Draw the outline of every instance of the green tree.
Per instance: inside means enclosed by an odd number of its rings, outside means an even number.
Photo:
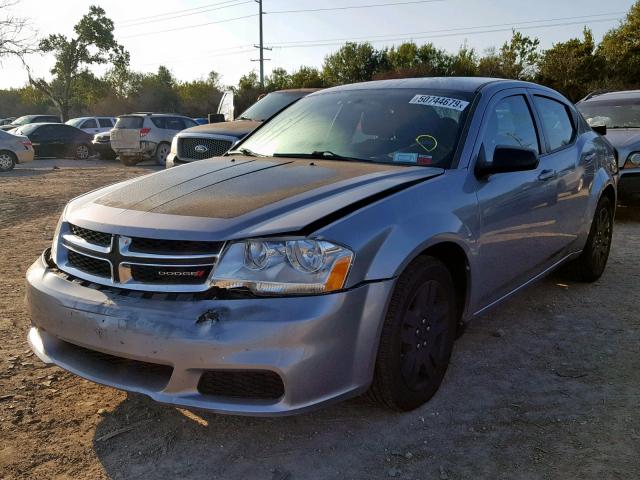
[[[529,80],[533,79],[536,73],[537,63],[539,59],[539,39],[526,36],[514,30],[510,41],[504,43],[502,47],[497,51],[493,48],[488,50],[484,57],[479,60],[478,67],[478,73],[483,76],[498,77],[503,78],[523,80]]]
[[[177,85],[177,90],[181,106],[181,112],[196,117],[202,117],[216,112],[222,95],[219,83],[219,76],[217,72],[211,71],[206,79],[197,80],[188,82],[182,82]]]
[[[74,26],[74,36],[70,38],[61,34],[53,34],[40,41],[39,50],[43,53],[53,53],[56,61],[51,71],[53,78],[50,82],[42,78],[33,78],[29,71],[29,80],[32,85],[40,90],[54,103],[63,119],[67,119],[71,108],[83,94],[80,90],[88,74],[88,67],[93,65],[110,63],[121,66],[129,63],[129,54],[116,41],[113,34],[114,24],[112,20],[105,16],[105,12],[101,7],[91,6],[88,13]]]
[[[323,76],[324,80],[327,85],[337,85],[371,80],[378,69],[380,65],[381,55],[370,43],[362,43],[348,42],[336,52],[327,56],[324,61],[323,70]]]
[[[295,72],[290,75],[291,87],[289,88],[320,88],[324,86],[324,82],[321,73],[317,68],[305,66],[302,66]]]
[[[237,87],[233,89],[234,93],[234,104],[236,113],[240,114],[256,101],[261,94],[265,93],[261,86],[256,72],[254,71],[242,76],[239,81]]]
[[[585,28],[583,32],[583,39],[574,38],[567,41],[554,44],[551,48],[543,52],[539,61],[537,81],[561,92],[571,100],[576,101],[583,97],[590,91],[602,86],[603,74],[606,70],[603,56],[596,55],[596,45],[591,30]]]
[[[284,68],[275,68],[267,78],[265,82],[265,90],[270,92],[273,91],[291,88],[291,77]]]
[[[640,76],[640,1],[636,1],[632,6],[624,21],[617,27],[606,33],[599,47],[598,54],[603,56],[607,66],[607,82],[623,86],[634,86],[638,84]]]
[[[478,72],[478,63],[477,56],[473,48],[469,48],[466,43],[461,46],[456,54],[450,58],[450,62],[447,68],[446,75],[457,76],[475,76]]]

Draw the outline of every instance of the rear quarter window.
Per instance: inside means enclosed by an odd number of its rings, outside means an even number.
[[[138,129],[142,128],[143,124],[143,117],[133,116],[127,116],[123,117],[119,117],[114,128],[119,129]]]
[[[98,119],[100,127],[107,128],[111,128],[113,125],[111,119],[107,118],[100,118]]]

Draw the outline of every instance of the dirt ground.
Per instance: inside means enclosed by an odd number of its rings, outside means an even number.
[[[149,170],[121,167],[116,163],[98,168],[23,170],[0,175],[0,449],[0,479],[156,479],[163,478],[292,480],[345,478],[462,479],[640,479],[640,232],[640,215],[631,210],[619,211],[610,263],[602,280],[590,285],[568,283],[556,274],[471,324],[456,345],[450,369],[437,396],[423,408],[407,414],[390,413],[355,399],[305,415],[272,419],[225,416],[158,405],[143,396],[131,395],[84,381],[56,367],[47,367],[30,353],[25,339],[30,321],[23,304],[25,271],[50,241],[58,217],[66,201],[75,195]]]

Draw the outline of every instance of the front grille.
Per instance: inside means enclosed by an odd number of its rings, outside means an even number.
[[[217,370],[210,370],[203,373],[198,384],[198,390],[201,394],[237,398],[241,398],[261,400],[276,400],[280,398],[284,395],[284,385],[280,376],[274,372],[270,371],[249,371]]]
[[[221,155],[228,151],[234,142],[225,139],[197,138],[185,137],[178,139],[178,153],[181,158],[186,158],[196,160],[201,160]]]
[[[72,235],[63,235],[59,241],[60,252],[66,251],[66,256],[58,259],[60,269],[81,278],[86,273],[85,280],[107,286],[124,288],[132,290],[174,292],[200,292],[208,290],[209,286],[207,280],[224,246],[224,242],[211,241],[154,239],[142,237],[129,237],[117,234],[104,233],[69,224],[67,228]]]
[[[208,265],[193,267],[179,267],[167,266],[161,267],[155,266],[131,265],[131,275],[133,280],[140,283],[155,284],[202,284],[207,278],[213,266]]]
[[[68,262],[72,267],[76,269],[94,276],[109,278],[111,277],[111,270],[109,262],[84,255],[68,249]]]
[[[136,237],[132,239],[129,250],[138,253],[145,253],[166,255],[175,254],[183,255],[206,254],[216,255],[221,250],[223,243],[219,242],[195,241],[168,240],[154,239]]]
[[[69,223],[69,227],[72,234],[83,239],[89,243],[105,247],[109,246],[111,242],[112,235],[105,233],[83,228]]]

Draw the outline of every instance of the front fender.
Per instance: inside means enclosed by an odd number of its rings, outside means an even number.
[[[431,246],[444,242],[451,242],[461,247],[470,259],[474,257],[475,241],[479,225],[479,218],[476,195],[472,189],[464,189],[467,170],[449,170],[444,174],[367,206],[318,231],[315,235],[345,244],[355,251],[355,261],[349,276],[347,288],[363,282],[392,278],[398,276],[415,257]]]

